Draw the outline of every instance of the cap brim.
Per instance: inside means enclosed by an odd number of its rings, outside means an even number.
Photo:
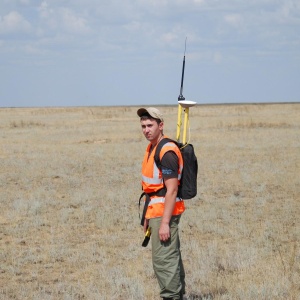
[[[142,108],[141,108],[137,110],[137,115],[140,117],[149,111],[146,110],[148,109]]]

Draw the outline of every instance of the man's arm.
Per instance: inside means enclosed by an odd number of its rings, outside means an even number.
[[[176,201],[176,198],[178,190],[178,179],[176,178],[169,178],[164,180],[166,188],[167,188],[167,192],[165,196],[164,212],[163,215],[159,231],[159,236],[161,241],[167,241],[170,237],[170,227],[169,225],[175,205]]]
[[[161,162],[162,166],[162,174],[167,192],[165,196],[164,212],[162,218],[161,225],[159,231],[160,241],[167,241],[170,237],[170,229],[169,225],[172,215],[175,206],[178,189],[178,158],[174,151],[168,151],[162,158]]]

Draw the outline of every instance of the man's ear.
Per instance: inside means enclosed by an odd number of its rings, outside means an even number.
[[[160,122],[159,125],[159,129],[162,130],[163,130],[164,124],[164,122]]]

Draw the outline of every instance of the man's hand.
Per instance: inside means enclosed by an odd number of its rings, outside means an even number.
[[[170,237],[170,228],[169,223],[161,223],[159,231],[159,237],[161,241],[166,242]]]

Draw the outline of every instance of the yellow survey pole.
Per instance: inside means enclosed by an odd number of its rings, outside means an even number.
[[[184,110],[184,120],[183,135],[183,144],[185,145],[187,142],[187,138],[186,140],[187,134],[188,123],[189,117],[189,107],[186,107]]]
[[[178,113],[178,124],[182,125],[181,124],[182,114],[182,109],[184,112],[184,120],[183,127],[182,144],[184,145],[188,143],[189,142],[187,138],[187,133],[189,130],[189,108],[197,104],[195,103],[197,102],[185,100],[180,100],[182,101],[177,101],[179,102]],[[178,126],[177,129],[177,141],[180,142],[180,136],[181,126]]]
[[[181,122],[182,108],[180,104],[178,106],[178,111],[177,126],[176,139],[179,143],[180,139],[181,130],[182,120]]]

